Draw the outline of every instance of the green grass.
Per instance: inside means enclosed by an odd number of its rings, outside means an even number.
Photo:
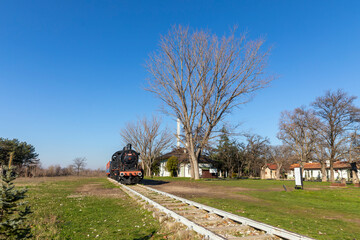
[[[304,190],[294,190],[294,181],[256,180],[200,180],[196,182],[208,186],[223,186],[225,192],[232,192],[239,196],[239,200],[226,194],[222,198],[216,197],[195,197],[190,200],[192,200],[249,218],[305,235],[318,239],[360,239],[360,189],[350,186],[343,188],[331,188],[329,183],[313,182],[304,182]],[[283,184],[290,190],[294,191],[284,191]],[[173,179],[179,181],[193,181],[191,180]],[[166,181],[172,181],[172,179],[163,179]]]
[[[153,178],[153,180],[194,182],[208,187],[222,186],[226,192],[231,192],[240,197],[238,199],[225,194],[223,198],[215,197],[196,197],[192,200],[230,212],[318,239],[360,239],[360,189],[350,186],[346,188],[330,188],[329,183],[309,182],[304,182],[305,190],[284,192],[283,184],[290,190],[294,188],[294,181],[250,180],[200,180],[196,181],[185,178]],[[103,189],[109,189],[117,187],[103,178],[52,178],[54,179],[36,180],[20,179],[16,185],[28,186],[28,200],[34,212],[31,218],[32,231],[35,239],[147,239],[154,234],[153,239],[162,238],[163,234],[157,234],[161,225],[152,217],[150,213],[142,209],[131,199],[126,195],[122,198],[115,198],[99,195],[93,196],[79,193],[78,189],[85,185],[98,184]]]
[[[28,200],[34,213],[31,219],[32,230],[35,239],[137,239],[147,239],[152,235],[157,232],[160,226],[158,222],[153,218],[149,212],[142,209],[131,199],[126,195],[122,198],[115,198],[100,196],[83,196],[76,192],[76,189],[86,184],[99,184],[103,189],[116,187],[105,179],[107,178],[71,178],[68,179],[45,181],[37,183],[22,183],[22,185],[28,185]]]
[[[192,182],[199,181],[203,181],[202,179],[198,180],[191,180],[190,178],[184,177],[154,177],[150,178],[152,177],[146,177],[145,175],[144,179],[154,180],[165,181],[187,181]]]
[[[216,180],[201,180],[209,184],[224,186],[236,187],[240,187],[252,189],[282,189],[283,191],[283,184],[284,186],[285,184],[286,188],[293,189],[294,187],[294,181],[282,180],[254,180],[250,179],[230,180],[218,180],[214,179]],[[324,182],[326,183],[318,182],[306,182],[304,183],[305,187],[303,188],[324,188],[330,186],[330,183]]]
[[[294,188],[294,181],[284,180],[274,181],[276,180],[265,180],[243,179],[205,179],[193,180],[189,178],[181,177],[152,177],[154,178],[145,177],[145,179],[157,180],[162,181],[178,181],[197,182],[215,185],[222,186],[236,187],[240,187],[252,189],[283,189],[283,184],[288,188]],[[325,188],[330,186],[330,183],[326,182],[305,182],[305,188]]]

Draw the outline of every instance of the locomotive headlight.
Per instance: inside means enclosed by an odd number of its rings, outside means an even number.
[[[121,171],[120,176],[123,177],[124,175],[123,171],[122,173]]]
[[[142,172],[140,172],[139,171],[138,176],[142,176]]]

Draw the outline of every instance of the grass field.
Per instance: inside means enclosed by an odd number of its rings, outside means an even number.
[[[130,198],[119,190],[105,178],[78,178],[70,177],[68,178],[56,178],[36,179],[32,180],[26,179],[17,179],[16,186],[28,186],[28,200],[32,208],[33,213],[31,219],[32,231],[35,239],[148,239],[155,234],[152,239],[162,238],[162,235],[156,234],[160,227],[158,221],[154,219],[150,213],[142,209]],[[116,197],[112,192],[116,190],[120,192]]]
[[[222,197],[214,196],[189,196],[192,200],[230,212],[275,226],[299,233],[318,239],[360,239],[360,189],[350,186],[343,188],[332,188],[329,183],[313,182],[304,182],[305,190],[294,190],[294,181],[258,180],[200,180],[195,183],[208,187],[213,187],[218,186],[223,187],[224,193],[230,191],[243,197],[237,199],[226,194]],[[158,180],[167,181],[186,181],[195,182],[188,179],[155,178]],[[284,191],[284,184],[288,191]]]
[[[188,194],[187,198],[230,212],[318,239],[360,239],[360,189],[349,186],[345,188],[331,188],[329,183],[305,182],[305,190],[293,190],[294,182],[290,181],[255,180],[203,180],[195,181],[184,178],[155,178],[153,179],[169,182],[175,182],[179,185],[194,184],[198,187],[210,188],[209,194],[195,195]],[[142,209],[130,198],[105,178],[85,178],[65,177],[67,178],[20,179],[16,180],[16,186],[28,186],[28,199],[33,211],[31,220],[32,230],[35,239],[161,239],[169,233],[160,230],[160,224],[152,217],[150,213]],[[223,196],[211,195],[211,189],[225,191]],[[288,191],[284,191],[284,184]]]

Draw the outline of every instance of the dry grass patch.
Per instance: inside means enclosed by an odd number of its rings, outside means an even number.
[[[84,196],[92,196],[110,198],[125,198],[126,196],[124,192],[119,188],[104,188],[103,185],[102,185],[98,183],[92,183],[90,184],[85,184],[81,186],[76,189],[76,193],[78,193]]]

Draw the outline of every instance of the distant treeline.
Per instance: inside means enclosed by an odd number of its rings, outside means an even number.
[[[66,167],[62,167],[59,165],[52,165],[47,168],[44,168],[39,165],[33,165],[27,169],[23,169],[20,171],[20,175],[26,177],[24,176],[31,177],[46,177],[67,176],[73,176],[78,175],[78,173],[72,164]],[[79,176],[105,176],[105,171],[100,169],[95,170],[89,169],[84,169],[80,172]]]
[[[0,171],[4,165],[7,166],[10,164],[14,167],[18,175],[22,177],[42,177],[65,176],[77,175],[84,176],[105,176],[105,171],[100,169],[94,170],[84,168],[86,165],[86,158],[77,158],[72,161],[75,163],[66,167],[62,167],[59,165],[52,165],[46,168],[43,168],[34,147],[26,142],[22,142],[17,139],[12,139],[0,138]]]

